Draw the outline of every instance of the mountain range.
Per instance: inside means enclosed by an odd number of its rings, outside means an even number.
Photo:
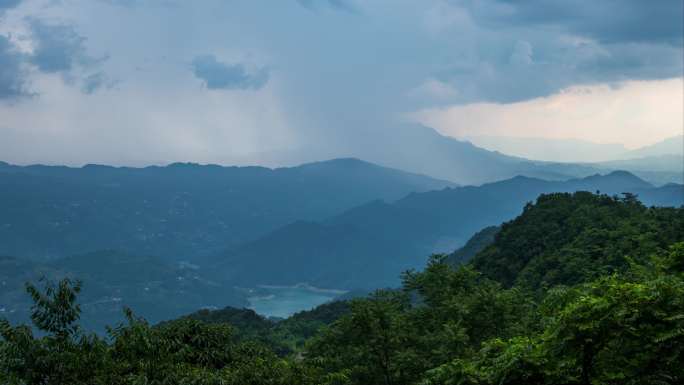
[[[77,168],[58,166],[18,166],[0,162],[0,255],[1,313],[16,321],[27,318],[29,304],[23,294],[23,283],[45,277],[55,279],[67,276],[83,280],[88,289],[84,301],[84,320],[96,329],[120,315],[124,303],[151,320],[161,320],[202,307],[247,306],[249,290],[260,285],[294,285],[305,282],[316,287],[364,292],[381,287],[397,286],[401,271],[422,268],[428,254],[450,252],[466,244],[450,257],[455,263],[466,261],[493,237],[497,226],[521,213],[522,208],[541,194],[554,192],[597,191],[608,194],[634,193],[647,205],[678,206],[684,204],[684,185],[672,183],[654,185],[638,176],[649,175],[667,181],[673,159],[641,158],[606,164],[565,164],[533,161],[508,156],[440,135],[428,128],[397,130],[397,141],[414,141],[421,151],[406,148],[398,154],[390,139],[387,147],[378,146],[374,161],[409,168],[411,173],[348,157],[284,168],[230,167],[185,163],[139,168],[92,165]],[[633,169],[638,175],[624,171],[611,171],[617,168]],[[463,186],[454,181],[483,184]]]
[[[271,169],[262,167],[227,167],[181,163],[160,167],[133,168],[92,165],[76,168],[35,165],[23,167],[0,162],[0,253],[44,260],[105,249],[112,249],[179,260],[210,254],[258,237],[295,220],[320,220],[374,199],[393,201],[411,192],[432,190],[455,185],[454,183],[383,167],[354,159],[337,159],[288,168]]]
[[[644,158],[655,158],[676,156],[680,157],[684,155],[684,136],[680,135],[662,140],[653,144],[630,150],[626,149],[622,144],[612,143],[598,143],[575,139],[564,139],[523,137],[479,136],[465,137],[476,145],[485,149],[523,158],[569,163],[605,163],[623,160],[632,160]]]
[[[427,255],[438,252],[449,252],[464,243],[476,232],[488,226],[497,225],[518,215],[527,202],[532,202],[541,194],[553,192],[598,191],[612,196],[627,192],[635,194],[647,205],[678,206],[684,204],[684,186],[673,184],[657,188],[628,172],[618,171],[605,175],[597,175],[564,181],[549,181],[521,176],[498,182],[475,186],[456,187],[420,193],[413,193],[395,202],[373,201],[322,221],[298,221],[280,228],[258,239],[203,260],[201,264],[219,277],[242,284],[292,285],[304,282],[320,287],[343,289],[352,289],[391,286],[398,284],[398,276],[403,270],[422,267]]]
[[[630,168],[614,168],[609,165],[595,164],[596,156],[578,157],[582,162],[565,162],[534,160],[483,149],[470,142],[443,135],[431,128],[425,126],[412,124],[396,124],[381,130],[368,130],[366,145],[357,145],[353,148],[345,149],[344,154],[387,166],[456,182],[462,185],[476,185],[493,182],[521,175],[549,180],[562,180],[585,177],[598,173],[604,173],[617,170],[634,171]],[[672,138],[673,147],[669,141],[652,146],[652,150],[644,149],[642,153],[613,153],[615,159],[632,159],[671,154],[672,147],[676,148],[677,138]],[[640,175],[653,183],[662,184],[670,182],[682,183],[682,174],[661,174],[651,181],[648,172]],[[680,168],[682,162],[675,161],[671,168]],[[552,148],[555,143],[546,141],[545,148]],[[673,154],[681,157],[681,150]]]
[[[24,284],[29,281],[40,288],[42,278],[54,281],[67,277],[82,281],[84,292],[80,299],[83,324],[88,330],[104,332],[104,325],[112,325],[123,319],[123,306],[128,307],[151,322],[157,322],[205,307],[224,306],[244,307],[248,305],[243,291],[235,288],[228,283],[211,280],[192,265],[171,263],[157,257],[131,254],[115,251],[99,251],[43,262],[32,261],[16,257],[0,256],[0,317],[4,317],[13,322],[28,322],[31,302],[24,289]]]
[[[679,135],[673,137],[667,138],[654,144],[646,146],[626,152],[619,157],[622,159],[634,159],[648,157],[657,157],[667,155],[675,155],[684,156],[684,135]]]

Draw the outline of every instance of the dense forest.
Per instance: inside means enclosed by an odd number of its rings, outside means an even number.
[[[113,249],[130,253],[161,256],[169,260],[185,260],[212,254],[253,239],[296,220],[319,220],[373,199],[396,200],[411,192],[419,192],[453,186],[453,183],[392,169],[355,159],[336,159],[287,168],[239,167],[177,163],[162,167],[153,166],[138,168],[89,165],[79,168],[59,166],[15,166],[0,162],[0,254],[27,257],[42,261],[100,250]]]
[[[0,382],[12,384],[329,384],[388,385],[583,384],[681,384],[684,380],[684,260],[684,208],[646,207],[630,194],[621,197],[581,192],[548,194],[525,206],[521,216],[496,228],[486,229],[458,255],[432,255],[424,269],[404,272],[400,289],[377,291],[367,297],[328,304],[275,323],[247,310],[202,311],[154,326],[127,310],[126,322],[110,327],[106,339],[79,328],[81,282],[65,279],[58,282],[27,283],[27,291],[34,302],[31,316],[36,332],[31,327],[0,321]]]

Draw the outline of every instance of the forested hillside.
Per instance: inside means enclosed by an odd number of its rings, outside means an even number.
[[[131,254],[115,251],[101,251],[44,262],[38,262],[0,256],[0,317],[7,317],[12,323],[29,321],[31,301],[25,294],[25,282],[38,282],[42,277],[54,281],[66,278],[81,280],[85,289],[80,299],[82,310],[81,324],[89,330],[103,334],[106,326],[123,319],[122,312],[124,306],[132,308],[140,315],[153,322],[174,318],[206,306],[248,306],[244,293],[226,282],[213,280],[192,266],[167,262],[157,257]]]
[[[486,247],[493,243],[496,235],[498,234],[501,229],[499,226],[490,226],[479,231],[468,240],[464,246],[456,250],[447,256],[445,262],[455,266],[469,262],[474,256]]]
[[[669,245],[681,240],[684,235],[684,217],[682,208],[664,207],[646,207],[633,196],[628,195],[620,199],[583,192],[578,192],[569,198],[568,194],[552,194],[541,196],[534,205],[526,205],[522,215],[510,222],[503,224],[493,243],[477,255],[473,261],[473,266],[484,275],[509,287],[514,285],[535,289],[563,284],[570,285],[624,270],[632,260],[643,264],[651,255],[667,249]]]
[[[448,252],[463,244],[476,232],[486,227],[498,225],[519,215],[526,203],[534,200],[541,194],[556,192],[597,191],[611,195],[633,192],[644,205],[677,206],[684,204],[684,186],[675,184],[656,188],[628,172],[614,172],[609,174],[564,181],[548,181],[524,177],[519,177],[480,186],[466,186],[411,194],[395,202],[374,201],[351,209],[323,221],[300,221],[287,225],[251,242],[215,255],[199,263],[217,274],[244,285],[253,284],[268,284],[291,285],[304,282],[320,287],[346,289],[387,287],[400,284],[398,277],[403,270],[424,266],[424,256],[437,252]]]
[[[473,262],[458,266],[446,262],[447,255],[433,255],[424,269],[404,273],[400,290],[378,291],[368,297],[329,305],[275,324],[248,312],[228,309],[218,312],[201,312],[153,327],[128,312],[128,321],[110,330],[111,341],[95,337],[78,328],[77,283],[65,280],[45,291],[28,286],[34,302],[32,322],[48,335],[35,338],[28,327],[0,323],[0,377],[7,383],[94,384],[343,384],[498,385],[681,384],[684,379],[684,252],[684,208],[647,208],[630,195],[620,198],[583,192],[544,195],[525,207],[520,216],[502,225],[490,244],[475,255]],[[303,338],[307,343],[290,343]]]
[[[22,258],[49,259],[108,249],[115,249],[132,253],[158,256],[166,259],[187,260],[219,251],[253,239],[296,220],[320,220],[374,199],[396,200],[412,192],[428,191],[454,185],[453,183],[383,167],[355,159],[337,159],[288,168],[232,167],[178,163],[163,167],[130,168],[89,165],[79,168],[52,166],[13,166],[0,161],[0,253]]]
[[[220,234],[227,234],[226,245],[235,233],[212,226],[214,213],[236,223],[245,218],[237,202],[223,200],[220,192],[204,193],[204,187],[217,183],[225,186],[252,186],[237,195],[259,190],[258,180],[267,186],[287,172],[278,191],[290,191],[293,196],[279,196],[263,202],[262,197],[278,195],[271,191],[245,199],[245,205],[253,204],[274,215],[293,209],[292,216],[311,214],[307,207],[326,206],[338,196],[351,194],[335,184],[342,180],[359,180],[367,184],[350,202],[369,194],[383,194],[422,183],[425,178],[348,159],[307,165],[291,169],[235,169],[210,166],[179,165],[155,169],[112,169],[90,173],[90,167],[79,169],[42,167],[13,168],[1,179],[17,174],[20,180],[50,176],[69,186],[77,181],[110,191],[112,201],[101,202],[97,190],[91,197],[72,195],[57,184],[52,191],[43,187],[24,193],[13,187],[0,192],[11,198],[0,205],[13,214],[2,218],[16,224],[40,211],[43,225],[55,212],[75,214],[72,222],[29,231],[29,220],[21,231],[6,226],[0,230],[6,240],[0,247],[13,248],[21,243],[32,246],[43,245],[47,233],[55,250],[84,249],[112,243],[122,249],[78,253],[48,260],[27,258],[35,255],[11,255],[3,259],[0,313],[14,322],[27,321],[30,302],[23,294],[24,281],[36,281],[43,275],[55,280],[67,277],[82,279],[84,287],[82,323],[89,329],[104,333],[104,325],[121,320],[121,309],[125,305],[152,322],[171,319],[201,308],[212,308],[255,306],[250,299],[259,285],[294,285],[304,282],[316,287],[367,292],[380,288],[399,286],[401,271],[424,266],[425,256],[437,252],[450,252],[479,230],[513,218],[521,212],[526,202],[532,201],[541,193],[584,190],[617,194],[633,191],[646,204],[678,206],[684,203],[684,191],[681,185],[670,185],[657,188],[629,173],[621,172],[556,182],[522,177],[485,185],[450,188],[409,194],[395,201],[373,200],[319,221],[303,220],[292,222],[253,240],[205,257],[197,255],[189,263],[174,261],[182,250],[197,245],[214,248],[223,243]],[[137,207],[138,198],[132,199],[144,188],[151,188],[142,195],[159,194],[164,200],[184,188],[190,191],[181,211],[166,212],[162,203],[147,211]],[[130,236],[129,231],[156,215],[174,220],[155,222],[154,226],[188,226],[190,232],[166,233],[161,237]],[[487,243],[487,239],[476,239],[451,258],[466,262]],[[138,247],[160,251],[173,249],[171,255],[124,251]],[[73,213],[64,202],[75,202],[82,198],[90,203],[87,209],[76,203]],[[287,314],[319,304],[322,300],[280,313]],[[280,206],[290,201],[291,208],[268,209],[269,205]],[[302,184],[284,183],[295,175]],[[246,228],[259,221],[256,217],[245,221]],[[235,177],[241,173],[252,176],[245,181]],[[118,188],[129,192],[120,196],[113,193]],[[310,182],[323,183],[327,180],[331,185],[312,186]],[[216,242],[203,243],[206,236],[213,237]],[[114,181],[122,182],[119,187],[106,186]],[[139,209],[145,215],[135,216],[131,212]],[[35,202],[36,206],[21,206],[27,202]],[[375,185],[364,178],[376,178]],[[106,205],[102,215],[94,215]],[[201,237],[190,241],[192,233]],[[300,194],[307,185],[310,191]]]

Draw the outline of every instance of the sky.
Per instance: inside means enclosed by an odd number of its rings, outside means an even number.
[[[684,123],[682,0],[526,0],[192,0],[0,0],[0,160],[16,163],[145,165],[184,161],[226,164],[280,164],[342,156],[378,134],[391,135],[396,124],[415,123],[431,126],[443,134],[476,142],[478,138],[542,138],[616,144],[631,149],[682,134]]]

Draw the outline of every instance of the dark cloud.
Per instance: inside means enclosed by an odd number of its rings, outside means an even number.
[[[469,36],[478,44],[474,47],[463,41],[433,76],[457,90],[459,95],[451,102],[466,103],[475,101],[514,102],[549,95],[571,86],[601,83],[615,83],[627,80],[651,80],[682,76],[684,63],[682,56],[683,32],[683,2],[679,0],[645,1],[637,0],[574,1],[556,0],[482,0],[478,1],[454,0],[449,2],[454,10],[465,11],[473,25],[471,31],[457,25],[449,32]]]
[[[475,17],[492,25],[504,28],[520,25],[527,27],[538,26],[554,26],[569,33],[590,38],[602,43],[648,42],[681,45],[684,38],[684,24],[682,20],[684,12],[684,2],[680,0],[659,0],[655,1],[633,0],[580,0],[576,1],[558,0],[491,0],[473,2],[453,1],[459,5],[466,4]]]
[[[354,5],[353,1],[347,0],[296,0],[299,4],[308,9],[313,10],[317,9],[320,7],[327,6],[339,10],[352,13],[358,13],[358,7]]]
[[[95,58],[88,55],[85,45],[86,39],[78,34],[74,29],[73,26],[60,24],[56,25],[47,24],[37,19],[31,19],[30,24],[34,46],[34,50],[29,59],[41,72],[48,73],[68,72],[72,70],[77,66],[88,67],[95,65],[103,61],[106,58]]]
[[[4,10],[12,8],[18,5],[22,0],[0,0],[0,14]]]
[[[104,72],[100,71],[89,75],[84,77],[82,81],[81,87],[81,91],[86,94],[92,94],[100,89],[105,88],[111,88],[117,83],[111,80]]]
[[[44,20],[71,20],[77,28],[40,28],[20,44],[29,53],[22,59],[14,49],[1,49],[0,88],[6,96],[27,93],[22,68],[35,75],[42,68],[87,93],[108,88],[108,74],[126,82],[114,92],[73,103],[84,112],[63,115],[64,132],[73,132],[74,144],[92,130],[92,121],[101,121],[103,138],[115,131],[107,124],[125,118],[130,131],[120,131],[121,146],[79,146],[110,151],[114,160],[120,154],[147,153],[139,148],[158,146],[157,159],[208,159],[207,152],[218,161],[226,152],[246,154],[316,148],[321,157],[345,155],[369,142],[363,149],[370,155],[379,141],[367,141],[370,132],[378,137],[392,132],[394,123],[420,109],[478,102],[515,102],[551,95],[569,87],[598,84],[619,85],[625,80],[648,80],[682,76],[681,0],[525,0],[515,1],[493,0],[308,0],[264,1],[98,0],[49,1],[53,6],[36,9]],[[60,103],[36,103],[36,119],[14,118],[14,126],[39,124],[60,111]],[[114,59],[99,67],[87,65],[91,53],[111,52]],[[202,90],[252,90],[269,86],[269,92],[253,92],[236,99],[232,93]],[[150,141],[140,140],[133,151],[129,137],[148,132]],[[277,87],[270,87],[270,74],[277,67]],[[5,18],[22,17],[18,11],[5,14]],[[132,109],[124,118],[117,111]],[[25,21],[13,18],[11,27]],[[16,33],[33,30],[22,26]],[[196,57],[199,52],[217,54]],[[196,131],[185,135],[191,125]],[[53,86],[54,93],[65,92]]]
[[[264,68],[251,72],[242,64],[229,64],[218,61],[214,55],[202,55],[195,58],[192,63],[193,72],[195,76],[203,81],[208,89],[252,89],[254,90],[262,88],[268,82],[269,76],[268,69]]]
[[[682,51],[671,46],[636,43],[616,44],[605,46],[592,43],[558,43],[552,44],[548,41],[537,41],[532,37],[530,41],[508,42],[508,49],[503,45],[493,53],[481,53],[472,58],[462,61],[457,60],[445,69],[436,73],[436,77],[456,89],[458,93],[452,102],[463,103],[478,101],[490,101],[504,103],[516,102],[550,95],[570,86],[603,83],[617,83],[630,80],[648,80],[663,79],[682,76]]]
[[[55,25],[47,24],[37,19],[27,19],[31,33],[33,51],[27,54],[19,51],[15,44],[6,37],[0,35],[0,100],[14,100],[37,94],[28,90],[28,83],[30,69],[49,74],[60,74],[67,83],[81,83],[81,90],[85,93],[90,94],[101,88],[112,84],[101,70],[86,76],[82,75],[83,71],[98,67],[107,57],[97,58],[88,55],[85,45],[85,38],[81,36],[69,25]],[[0,0],[0,5],[10,4],[6,1]]]
[[[100,0],[103,1],[103,2],[118,6],[131,7],[135,6],[140,4],[141,0]]]
[[[151,5],[167,7],[177,6],[179,2],[178,0],[99,0],[106,3],[117,6],[128,7],[135,7],[143,5]]]
[[[6,37],[0,35],[0,100],[11,100],[20,98],[28,95],[26,88],[26,75],[23,66],[24,57]]]

